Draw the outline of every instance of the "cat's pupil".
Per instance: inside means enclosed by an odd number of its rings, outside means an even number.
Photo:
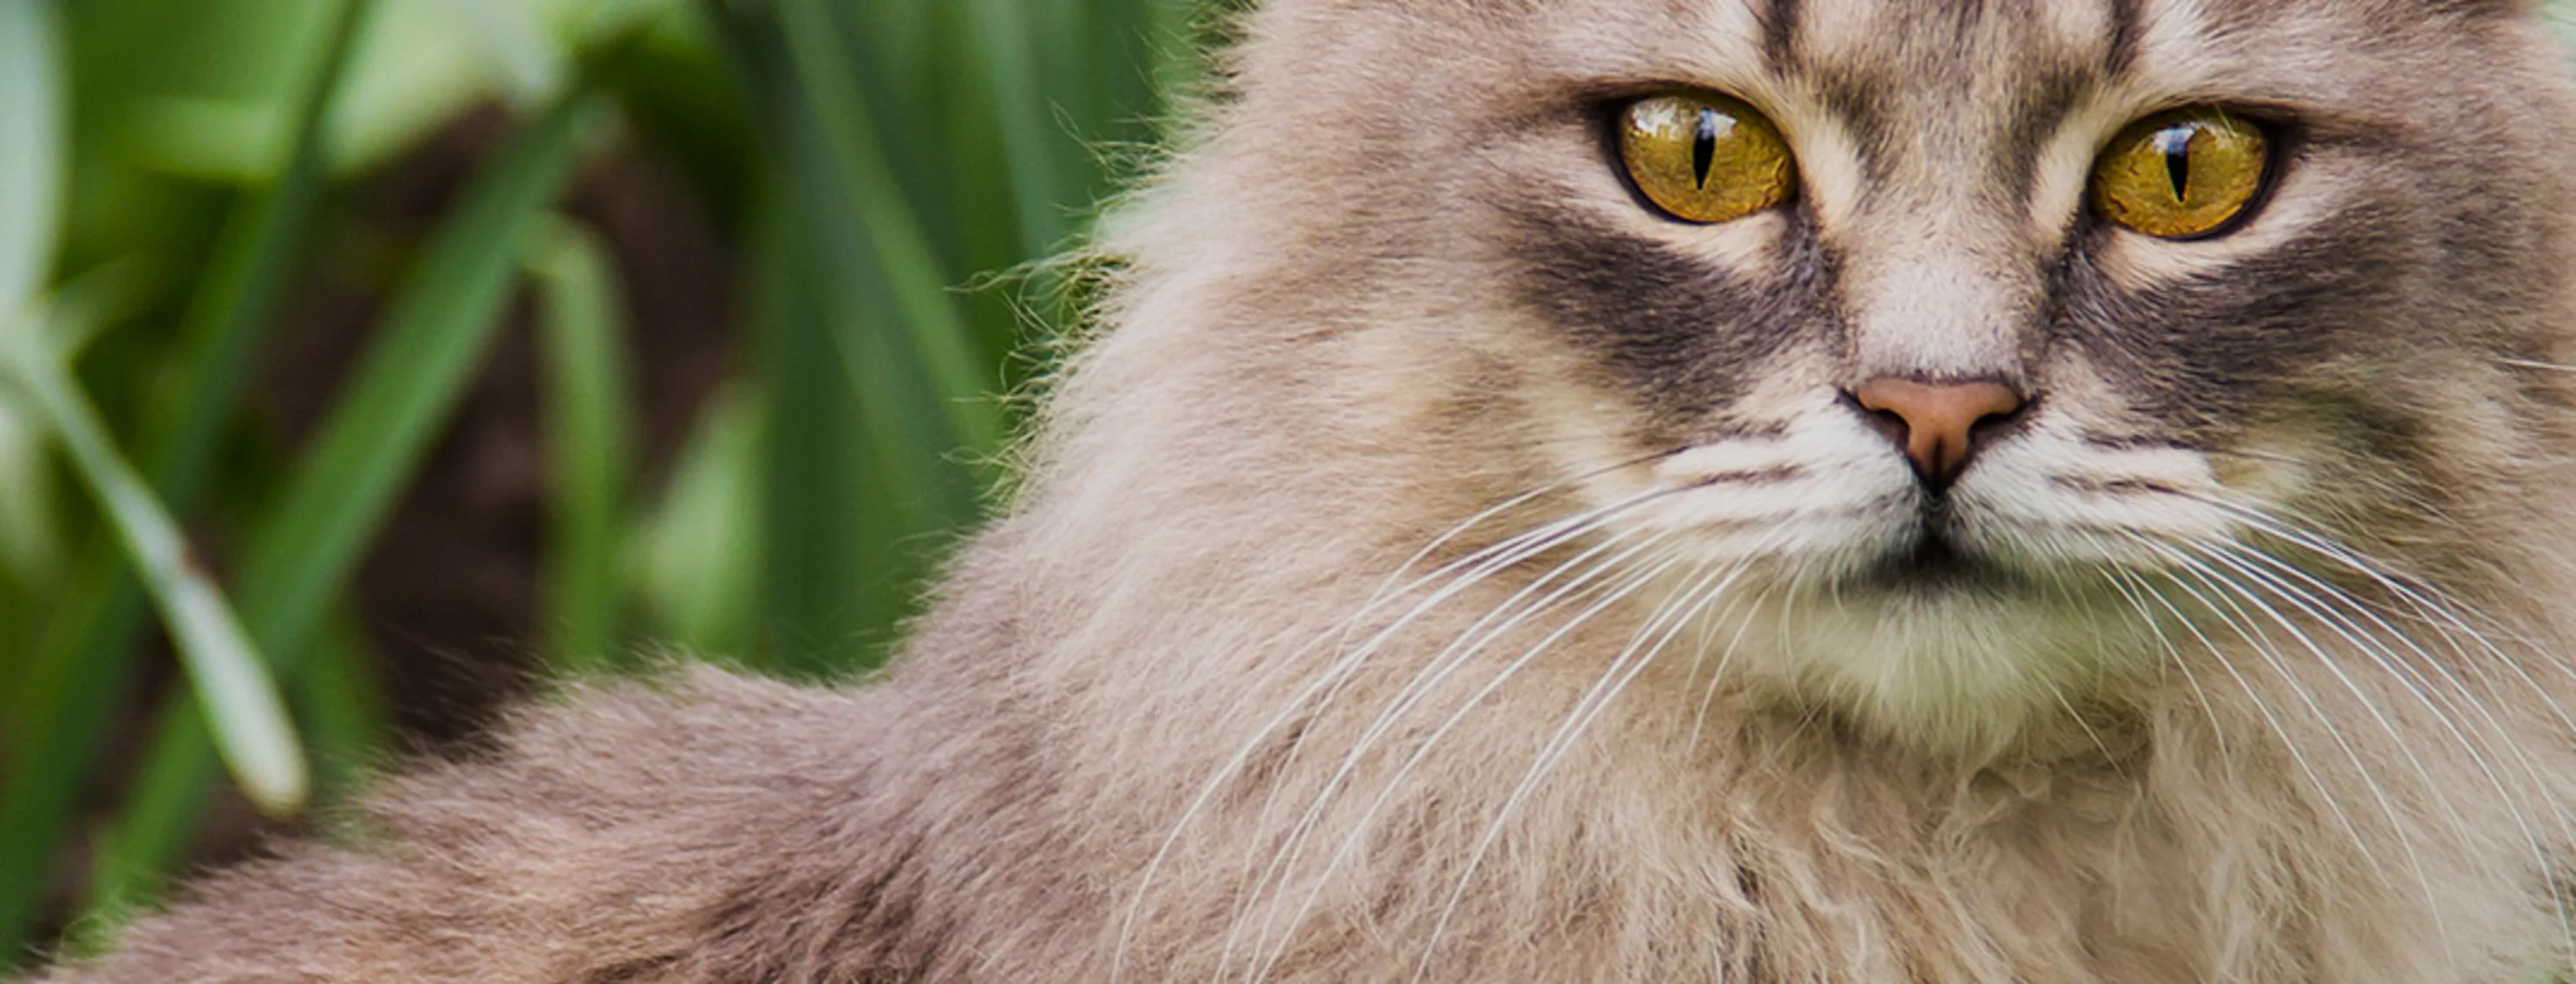
[[[1697,188],[1705,191],[1713,165],[1719,137],[1730,121],[1714,108],[1703,107],[1700,112],[1693,150],[1694,170]]]
[[[2153,145],[2163,156],[2172,192],[2176,202],[2187,202],[2190,171],[2190,142],[2197,133],[2196,127],[2187,124],[2171,127],[2159,132],[2153,138]]]

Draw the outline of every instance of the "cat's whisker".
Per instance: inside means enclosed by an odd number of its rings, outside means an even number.
[[[2333,786],[2325,782],[2313,761],[2308,758],[2303,742],[2298,741],[2261,692],[2227,654],[2227,650],[2200,628],[2202,619],[2192,617],[2161,592],[2148,590],[2144,596],[2157,602],[2200,644],[2202,649],[2231,678],[2279,740],[2284,753],[2288,754],[2364,860],[2368,861],[2384,882],[2389,876],[2383,864],[2343,805]],[[2164,581],[2183,593],[2252,646],[2256,644],[2253,632],[2196,588],[2179,579],[2167,577]],[[2142,545],[2158,550],[2162,545],[2150,542]]]
[[[2386,671],[2452,735],[2495,784],[2499,793],[2506,792],[2474,742],[2459,732],[2453,719],[2416,681],[2393,665],[2397,655],[2374,641],[2367,641],[2351,632],[2304,594],[2285,587],[2262,571],[2218,548],[2196,552],[2204,561],[2224,567],[2241,594],[2297,640],[2363,708],[2413,770],[2429,794],[2441,789],[2411,743],[2372,697],[2354,680],[2335,656],[2326,652],[2307,630],[2260,596],[2255,589],[2264,589],[2326,627]],[[2448,814],[2455,830],[2465,834],[2471,827],[2449,797],[2435,795],[2435,801]]]
[[[2083,713],[2069,700],[2062,687],[2053,681],[2047,681],[2045,686],[2054,701],[2103,756],[2103,760],[2115,768],[2119,767],[2119,757]]]
[[[1653,618],[1632,638],[1631,643],[1569,714],[1569,720],[1556,731],[1481,835],[1423,948],[1412,983],[1419,984],[1427,972],[1457,908],[1508,821],[1616,697],[1648,667],[1677,633],[1752,567],[1750,561],[1740,561],[1724,569],[1707,572],[1692,587],[1679,594],[1656,618],[1670,618],[1670,627],[1639,655],[1638,644],[1658,627]],[[1622,672],[1621,666],[1633,659],[1634,665]]]
[[[2316,695],[2300,681],[2286,657],[2245,604],[2264,610],[2283,630],[2314,651],[2314,638],[2236,581],[2211,569],[2192,555],[2158,544],[2158,549],[2216,596],[2216,604],[2194,591],[2205,605],[2223,604],[2234,616],[2226,619],[2315,720],[2323,733],[2352,767],[2354,777],[2362,783],[2405,854],[2408,866],[2430,910],[2439,910],[2440,905],[2418,848],[2389,792]],[[2362,697],[2364,708],[2374,715],[2380,714],[2375,704]]]
[[[2473,756],[2480,752],[2456,726],[2446,710],[2432,704],[2426,694],[2431,682],[2422,675],[2427,670],[2439,677],[2456,697],[2456,706],[2468,708],[2499,738],[2501,744],[2514,752],[2527,773],[2538,780],[2539,771],[2486,704],[2439,659],[2408,634],[2387,622],[2370,604],[2266,552],[2241,545],[2229,545],[2225,548],[2246,562],[2270,568],[2272,575],[2248,570],[2287,594],[2307,597],[2326,607],[2322,610],[2311,609],[2318,617],[2328,620],[2384,668],[2401,675]],[[2376,642],[2383,634],[2398,641],[2417,661],[2409,661],[2392,648]],[[2366,626],[2351,620],[2356,617],[2370,623]],[[2483,769],[2490,764],[2482,758],[2477,762]],[[2352,638],[2358,632],[2365,638]]]
[[[2219,498],[2193,496],[2230,513],[2257,531],[2288,542],[2365,578],[2412,609],[2417,617],[2436,627],[2470,669],[2481,669],[2490,662],[2504,666],[2553,714],[2562,727],[2576,731],[2576,720],[2556,696],[2531,675],[2524,662],[2507,653],[2493,636],[2500,635],[2530,651],[2543,648],[2474,607],[2464,604],[2436,586],[2423,583],[2320,534],[2299,528],[2263,510]],[[2463,635],[2489,659],[2473,659],[2458,643]],[[2576,683],[2576,667],[2545,659],[2542,663],[2555,667]],[[2482,630],[2468,622],[2473,617],[2491,624],[2490,630]]]
[[[1131,896],[1113,958],[1113,982],[1123,974],[1125,957],[1145,899],[1172,850],[1222,789],[1249,764],[1258,751],[1298,717],[1319,713],[1375,649],[1373,645],[1352,650],[1328,665],[1307,688],[1292,696],[1277,715],[1260,727],[1198,791],[1146,865]],[[1554,521],[1467,554],[1406,585],[1399,594],[1448,578],[1445,589],[1388,625],[1372,642],[1380,642],[1432,607],[1500,571],[1596,531],[1618,513],[1653,500],[1661,493],[1652,490]],[[1531,490],[1454,525],[1405,562],[1408,568],[1473,527],[1541,497],[1578,477],[1553,487]],[[1364,619],[1367,609],[1387,597],[1384,585],[1344,625]],[[1606,471],[1670,455],[1666,452],[1610,467]],[[1338,638],[1347,640],[1347,627]]]
[[[2120,567],[2112,566],[2101,569],[2107,582],[2127,600],[2173,666],[2182,673],[2211,729],[2210,733],[2223,758],[2232,757],[2227,740],[2228,729],[2216,716],[2217,708],[2199,677],[2148,605],[2144,595],[2155,591],[2141,576]]]
[[[1746,616],[1736,620],[1736,630],[1726,645],[1716,667],[1711,671],[1696,712],[1688,745],[1695,749],[1701,747],[1703,732],[1720,686],[1746,634],[1759,616],[1762,605],[1769,599],[1772,587],[1766,586],[1748,603]],[[1735,609],[1735,599],[1729,597],[1726,609],[1718,618],[1701,618],[1702,625],[1731,618]],[[1705,656],[1705,643],[1703,643],[1702,660]]]
[[[1605,559],[1599,559],[1633,533],[1620,532],[1540,575],[1478,619],[1413,676],[1344,755],[1342,764],[1321,788],[1238,909],[1238,921],[1302,855],[1305,839],[1334,795],[1344,787],[1362,759],[1379,742],[1398,719],[1459,664],[1502,635],[1570,598],[1591,591],[1602,576],[1632,564],[1641,555],[1657,547],[1667,534],[1657,533]],[[1265,803],[1262,816],[1272,816],[1272,807]]]
[[[2537,765],[2490,708],[2409,635],[2388,624],[2362,600],[2258,549],[2223,543],[2220,548],[2238,555],[2237,563],[2259,563],[2307,585],[2312,591],[2255,570],[2241,568],[2297,602],[2313,616],[2337,626],[2337,631],[2386,670],[2399,676],[2484,776],[2532,852],[2535,864],[2546,870],[2552,863],[2530,816],[2532,799],[2548,805],[2560,841],[2576,840],[2576,827],[2565,808],[2545,798],[2548,782]],[[2486,749],[2461,730],[2451,706],[2465,707],[2478,718],[2498,746],[2508,751],[2532,785],[2519,791],[2498,775]],[[2427,692],[2429,685],[2404,657],[2378,642],[2379,635],[2350,622],[2336,607],[2368,620],[2379,631],[2399,641],[2456,693],[2456,704],[2436,705]],[[2563,897],[2553,897],[2553,906],[2571,945],[2576,947],[2576,917]],[[2368,638],[2356,638],[2354,632],[2363,632]]]
[[[1406,708],[1419,699],[1411,695],[1430,678],[1447,674],[1447,663],[1470,658],[1486,640],[1562,603],[1600,590],[1600,579],[1654,546],[1652,540],[1625,547],[1619,554],[1604,559],[1601,555],[1621,546],[1622,536],[1615,536],[1548,570],[1479,619],[1477,626],[1484,629],[1497,617],[1505,622],[1487,632],[1469,632],[1452,641],[1449,655],[1422,666],[1393,700]],[[1287,878],[1304,852],[1306,840],[1335,795],[1344,788],[1371,748],[1381,739],[1401,710],[1386,710],[1344,753],[1342,761],[1288,828],[1283,842],[1271,850],[1270,858],[1236,904],[1225,947],[1227,958],[1219,961],[1218,968],[1228,967],[1244,919],[1266,899],[1275,885],[1284,892]],[[1275,786],[1260,808],[1261,829],[1270,829],[1279,811],[1279,786]],[[1249,870],[1259,842],[1247,839],[1242,867]],[[1301,748],[1290,750],[1291,759],[1303,752]]]
[[[1452,562],[1395,590],[1395,585],[1405,574],[1462,535],[1499,516],[1594,479],[1632,467],[1666,459],[1689,449],[1689,444],[1645,454],[1553,481],[1510,497],[1449,527],[1391,570],[1376,591],[1353,613],[1347,624],[1354,626],[1392,593],[1401,595],[1421,586],[1464,561]],[[1660,496],[1662,490],[1650,489],[1628,498],[1541,526],[1541,530],[1557,525],[1579,525],[1589,518],[1600,519]]]
[[[1304,837],[1321,815],[1329,800],[1347,781],[1360,762],[1399,717],[1420,699],[1422,689],[1447,672],[1445,666],[1468,658],[1488,642],[1574,594],[1656,546],[1661,537],[1649,537],[1605,559],[1597,559],[1617,548],[1629,534],[1618,533],[1542,574],[1480,618],[1416,674],[1346,752],[1342,762],[1295,825],[1286,844],[1259,880],[1246,904],[1259,897],[1264,887],[1301,852]],[[1262,815],[1269,816],[1272,810],[1266,803]],[[1546,596],[1530,600],[1545,590]]]
[[[1391,800],[1405,777],[1426,760],[1437,744],[1523,668],[1597,616],[1623,602],[1636,591],[1652,583],[1680,561],[1669,556],[1646,565],[1604,592],[1602,597],[1537,640],[1480,689],[1461,701],[1460,708],[1424,737],[1411,757],[1382,785],[1380,794],[1361,812],[1351,834],[1317,874],[1293,918],[1286,921],[1287,934],[1302,922],[1329,875],[1336,871],[1371,828],[1371,822]],[[1473,644],[1453,658],[1437,661],[1439,676],[1444,679],[1466,663],[1467,658],[1514,627],[1504,624],[1477,636]],[[1513,619],[1514,623],[1549,607],[1567,594],[1562,590]],[[1346,761],[1346,767],[1374,743],[1380,733],[1374,729],[1371,735],[1363,737]],[[1338,786],[1327,786],[1312,809],[1319,811]],[[1378,724],[1383,725],[1419,701],[1381,715]],[[1288,850],[1301,850],[1306,828],[1298,830]],[[1618,567],[1623,561],[1614,559],[1597,566],[1599,570]],[[1660,544],[1662,536],[1641,544],[1641,548]],[[1269,920],[1265,920],[1262,939],[1268,939]],[[1438,681],[1423,684],[1425,694]],[[1262,948],[1255,948],[1257,961]],[[1275,953],[1262,966],[1276,959]]]

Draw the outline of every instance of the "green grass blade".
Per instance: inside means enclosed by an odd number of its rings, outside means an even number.
[[[0,378],[14,381],[55,433],[160,610],[212,733],[213,747],[254,803],[271,815],[288,816],[301,808],[309,790],[309,775],[284,704],[258,653],[210,576],[192,560],[183,532],[121,453],[40,329],[0,344]]]
[[[40,291],[51,265],[59,224],[65,151],[62,41],[49,0],[0,0],[0,330],[35,322],[18,322]]]
[[[479,41],[482,55],[500,77],[500,89],[513,106],[529,109],[540,107],[560,94],[567,73],[565,56],[526,0],[443,0]]]
[[[184,321],[176,384],[146,417],[141,458],[162,500],[183,511],[194,501],[223,423],[228,420],[291,279],[322,183],[325,112],[350,71],[351,53],[373,0],[351,0],[341,7],[299,103],[297,132],[287,167],[273,187],[244,199],[200,282]],[[0,786],[0,926],[0,954],[22,950],[42,891],[40,879],[60,843],[81,777],[96,752],[135,655],[142,601],[113,543],[94,539],[74,560],[8,708],[6,729],[13,758]],[[0,46],[23,35],[1,30]]]
[[[479,180],[429,244],[417,269],[390,302],[376,342],[285,493],[246,553],[241,590],[245,619],[256,637],[285,659],[308,641],[323,611],[446,421],[498,329],[524,243],[554,202],[570,172],[580,123],[594,103],[585,90],[560,102],[518,137],[499,164]]]
[[[800,29],[749,11],[710,3],[703,7],[736,77],[762,112],[755,118],[780,180],[753,210],[752,296],[760,351],[756,368],[773,423],[765,448],[763,584],[760,601],[764,667],[797,676],[837,676],[872,665],[915,598],[908,586],[932,551],[974,516],[976,477],[952,455],[959,442],[951,415],[959,405],[921,369],[921,325],[899,301],[906,293],[954,304],[939,270],[922,263],[905,282],[863,228],[869,214],[833,132],[833,113],[814,109],[815,100],[858,101],[850,90],[827,95],[802,87],[786,33]],[[980,348],[950,311],[934,329],[967,352]],[[997,414],[998,408],[978,396],[976,411]],[[1002,374],[988,362],[978,372],[998,381]]]
[[[66,519],[57,508],[47,431],[0,400],[0,589],[15,588],[48,595],[63,571]],[[59,359],[70,363],[103,329],[137,315],[150,288],[149,264],[130,258],[101,265],[59,287],[46,307],[47,343]],[[32,615],[0,619],[0,652],[31,642],[6,628],[34,624]],[[17,694],[18,660],[0,659],[0,695]],[[0,744],[19,736],[0,734]]]
[[[595,101],[587,85],[571,93],[515,139],[499,163],[478,181],[431,241],[412,277],[393,299],[375,344],[313,446],[246,550],[239,593],[243,622],[282,676],[292,677],[327,608],[456,404],[498,326],[523,246],[564,185],[577,149],[576,133]],[[190,825],[211,785],[204,725],[183,705],[163,708],[135,796],[100,849],[91,899],[99,925],[110,925],[131,905],[149,897],[161,874],[175,865]]]
[[[388,697],[374,671],[375,659],[354,606],[343,604],[327,617],[302,671],[290,683],[289,701],[300,721],[315,775],[316,804],[345,803],[355,798],[372,768],[382,765],[392,729]]]
[[[53,259],[58,233],[64,148],[63,40],[49,0],[0,0],[0,334],[37,329],[30,313]],[[40,774],[65,804],[87,754],[74,763],[50,743],[50,735],[24,724],[6,728],[4,751],[11,753],[10,787],[0,790],[0,968],[16,955],[43,887],[41,879],[61,824],[19,822],[22,813],[59,818],[50,801],[22,811],[14,788],[19,777]],[[36,429],[32,413],[21,411],[15,427],[32,443]],[[31,668],[12,674],[12,686],[24,687]],[[20,706],[0,707],[16,721]]]
[[[353,55],[377,0],[348,0],[337,10],[318,65],[299,96],[295,134],[287,163],[274,186],[246,196],[229,222],[186,313],[177,365],[193,368],[146,417],[152,427],[141,442],[156,485],[173,503],[193,503],[211,454],[273,325],[294,275],[324,184],[330,139],[328,122],[335,97],[351,74]]]
[[[1081,184],[1063,180],[1067,165],[1059,163],[1057,132],[1062,128],[1053,115],[1039,72],[1041,65],[1032,36],[1027,0],[973,0],[963,25],[970,33],[976,56],[992,81],[991,108],[999,125],[1012,198],[1019,221],[1019,245],[1023,257],[1042,257],[1061,243],[1069,232],[1068,203]],[[1075,153],[1072,164],[1085,163]]]
[[[853,86],[857,77],[819,0],[780,0],[779,8],[791,62],[824,149],[885,280],[915,356],[928,377],[957,444],[980,454],[996,448],[1001,434],[1000,413],[989,392],[998,384],[946,288],[951,283],[878,150],[881,141],[869,112]]]
[[[63,563],[62,527],[46,434],[28,415],[0,400],[0,589],[32,593],[57,575]],[[0,659],[0,693],[10,692],[18,668],[12,660]],[[0,647],[17,642],[0,631]],[[18,624],[0,620],[0,630]]]
[[[623,344],[626,330],[614,273],[602,243],[588,231],[563,221],[549,226],[531,250],[530,268],[541,303],[537,333],[544,359],[543,394],[550,514],[545,600],[548,659],[557,672],[578,672],[616,664],[620,522],[626,496],[624,482],[631,469],[633,439],[626,426],[635,405],[627,389],[632,365]]]
[[[746,388],[721,391],[711,398],[680,455],[662,500],[643,520],[635,540],[643,545],[634,570],[635,590],[652,619],[657,636],[699,653],[742,659],[755,658],[767,534],[763,493],[764,438],[769,426],[766,400],[759,392]]]

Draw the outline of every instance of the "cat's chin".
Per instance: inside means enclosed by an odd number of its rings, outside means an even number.
[[[2076,708],[2119,704],[2122,689],[2154,666],[2153,640],[2139,637],[2138,624],[2115,610],[2021,586],[2006,571],[1903,573],[1851,583],[1841,593],[1815,592],[1768,611],[1755,612],[1733,627],[1744,650],[1735,655],[1754,691],[1796,708],[1821,708],[1890,743],[1939,753],[1992,754],[2057,743]]]
[[[1926,523],[1910,535],[1883,538],[1879,550],[1832,565],[1830,573],[1785,564],[1752,591],[1775,601],[1719,612],[1708,636],[1727,641],[1718,656],[1754,694],[1796,710],[1821,709],[1888,743],[1939,753],[1977,755],[2035,751],[2083,734],[2070,709],[2119,703],[2121,693],[2152,672],[2162,651],[2129,599],[2096,567],[2079,567],[1989,550]]]
[[[2009,593],[2033,590],[2048,573],[2030,571],[1962,544],[1949,535],[1928,530],[1908,544],[1861,565],[1856,572],[1842,579],[1846,590],[1923,598],[1936,598],[1956,593]]]

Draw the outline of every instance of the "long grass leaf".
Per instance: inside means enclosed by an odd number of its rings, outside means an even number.
[[[915,266],[917,277],[901,285],[863,229],[863,209],[829,131],[831,113],[816,110],[781,26],[758,12],[710,2],[702,6],[733,72],[759,108],[758,133],[781,178],[753,211],[753,288],[760,385],[774,423],[766,441],[762,613],[763,666],[795,675],[837,676],[872,664],[914,599],[908,586],[931,552],[974,515],[976,477],[951,454],[960,443],[948,415],[955,405],[922,371],[913,324],[898,299],[906,289],[951,302],[939,270]],[[999,380],[997,366],[980,370]]]
[[[1000,436],[1000,414],[988,391],[998,384],[946,288],[950,281],[879,152],[880,139],[867,108],[854,89],[855,75],[819,0],[780,0],[779,9],[791,62],[824,146],[884,276],[914,353],[934,387],[956,443],[979,453],[995,448]]]
[[[191,556],[183,533],[134,468],[126,461],[42,331],[27,331],[0,347],[0,378],[14,382],[59,438],[83,483],[98,501],[107,526],[127,554],[159,608],[211,730],[214,748],[256,806],[273,815],[289,815],[301,808],[310,787],[306,764],[274,682],[221,592]]]
[[[1068,203],[1081,183],[1062,180],[1068,165],[1059,162],[1059,157],[1072,157],[1074,166],[1083,163],[1082,154],[1059,154],[1058,126],[1043,83],[1026,0],[972,0],[964,26],[970,31],[974,57],[989,75],[992,92],[991,111],[997,116],[1012,197],[1019,221],[1019,244],[1024,258],[1042,257],[1062,243],[1069,230]]]
[[[283,676],[292,677],[325,611],[452,411],[496,330],[525,239],[546,214],[570,171],[579,125],[595,102],[587,85],[569,94],[516,138],[498,165],[480,179],[434,237],[413,275],[390,303],[380,336],[314,445],[249,545],[239,581],[243,623]],[[112,925],[176,863],[189,824],[211,787],[204,724],[183,704],[163,708],[136,793],[99,849],[91,900],[95,925]]]
[[[445,0],[445,4],[481,43],[481,54],[500,77],[502,91],[513,106],[525,108],[539,107],[558,95],[567,75],[565,55],[537,17],[534,7],[525,0]]]
[[[632,365],[624,347],[624,318],[617,301],[616,278],[602,243],[588,231],[564,221],[550,225],[531,250],[530,267],[541,304],[537,335],[544,358],[543,395],[550,521],[545,596],[548,659],[558,672],[577,672],[614,664],[618,615],[619,526],[634,443],[627,426],[634,404],[628,385]]]
[[[354,799],[371,769],[380,765],[388,750],[391,726],[388,696],[374,671],[375,659],[354,606],[343,604],[327,617],[307,658],[305,669],[290,682],[289,700],[298,717],[315,775],[315,802],[325,806]]]
[[[718,391],[708,402],[679,456],[661,502],[641,520],[635,540],[643,546],[633,569],[636,590],[660,637],[695,652],[748,660],[757,659],[756,647],[767,533],[763,491],[764,439],[769,426],[766,398],[753,388]]]
[[[65,149],[62,41],[50,0],[0,0],[0,330],[35,324],[18,320],[37,296],[50,268],[59,224]]]
[[[0,334],[36,329],[29,315],[53,259],[56,244],[65,134],[61,35],[50,0],[0,0]],[[0,736],[12,758],[9,788],[0,788],[0,969],[19,949],[43,888],[41,875],[59,832],[59,809],[44,809],[66,799],[82,765],[66,761],[44,732],[22,725]],[[59,796],[28,811],[18,808],[17,779],[36,771]],[[33,414],[21,411],[12,427],[33,443]],[[24,688],[34,667],[13,674],[12,685]],[[55,822],[21,823],[18,816],[30,812]]]
[[[185,510],[195,499],[223,421],[230,420],[254,353],[262,346],[289,281],[321,186],[326,111],[347,76],[356,39],[373,0],[350,0],[340,8],[298,104],[298,128],[288,165],[273,188],[245,199],[218,246],[184,320],[176,384],[147,417],[141,457],[153,486],[174,509]],[[22,950],[41,894],[41,876],[59,845],[83,770],[94,755],[135,655],[142,601],[113,543],[94,540],[75,557],[8,709],[13,756],[0,789],[0,954]]]

